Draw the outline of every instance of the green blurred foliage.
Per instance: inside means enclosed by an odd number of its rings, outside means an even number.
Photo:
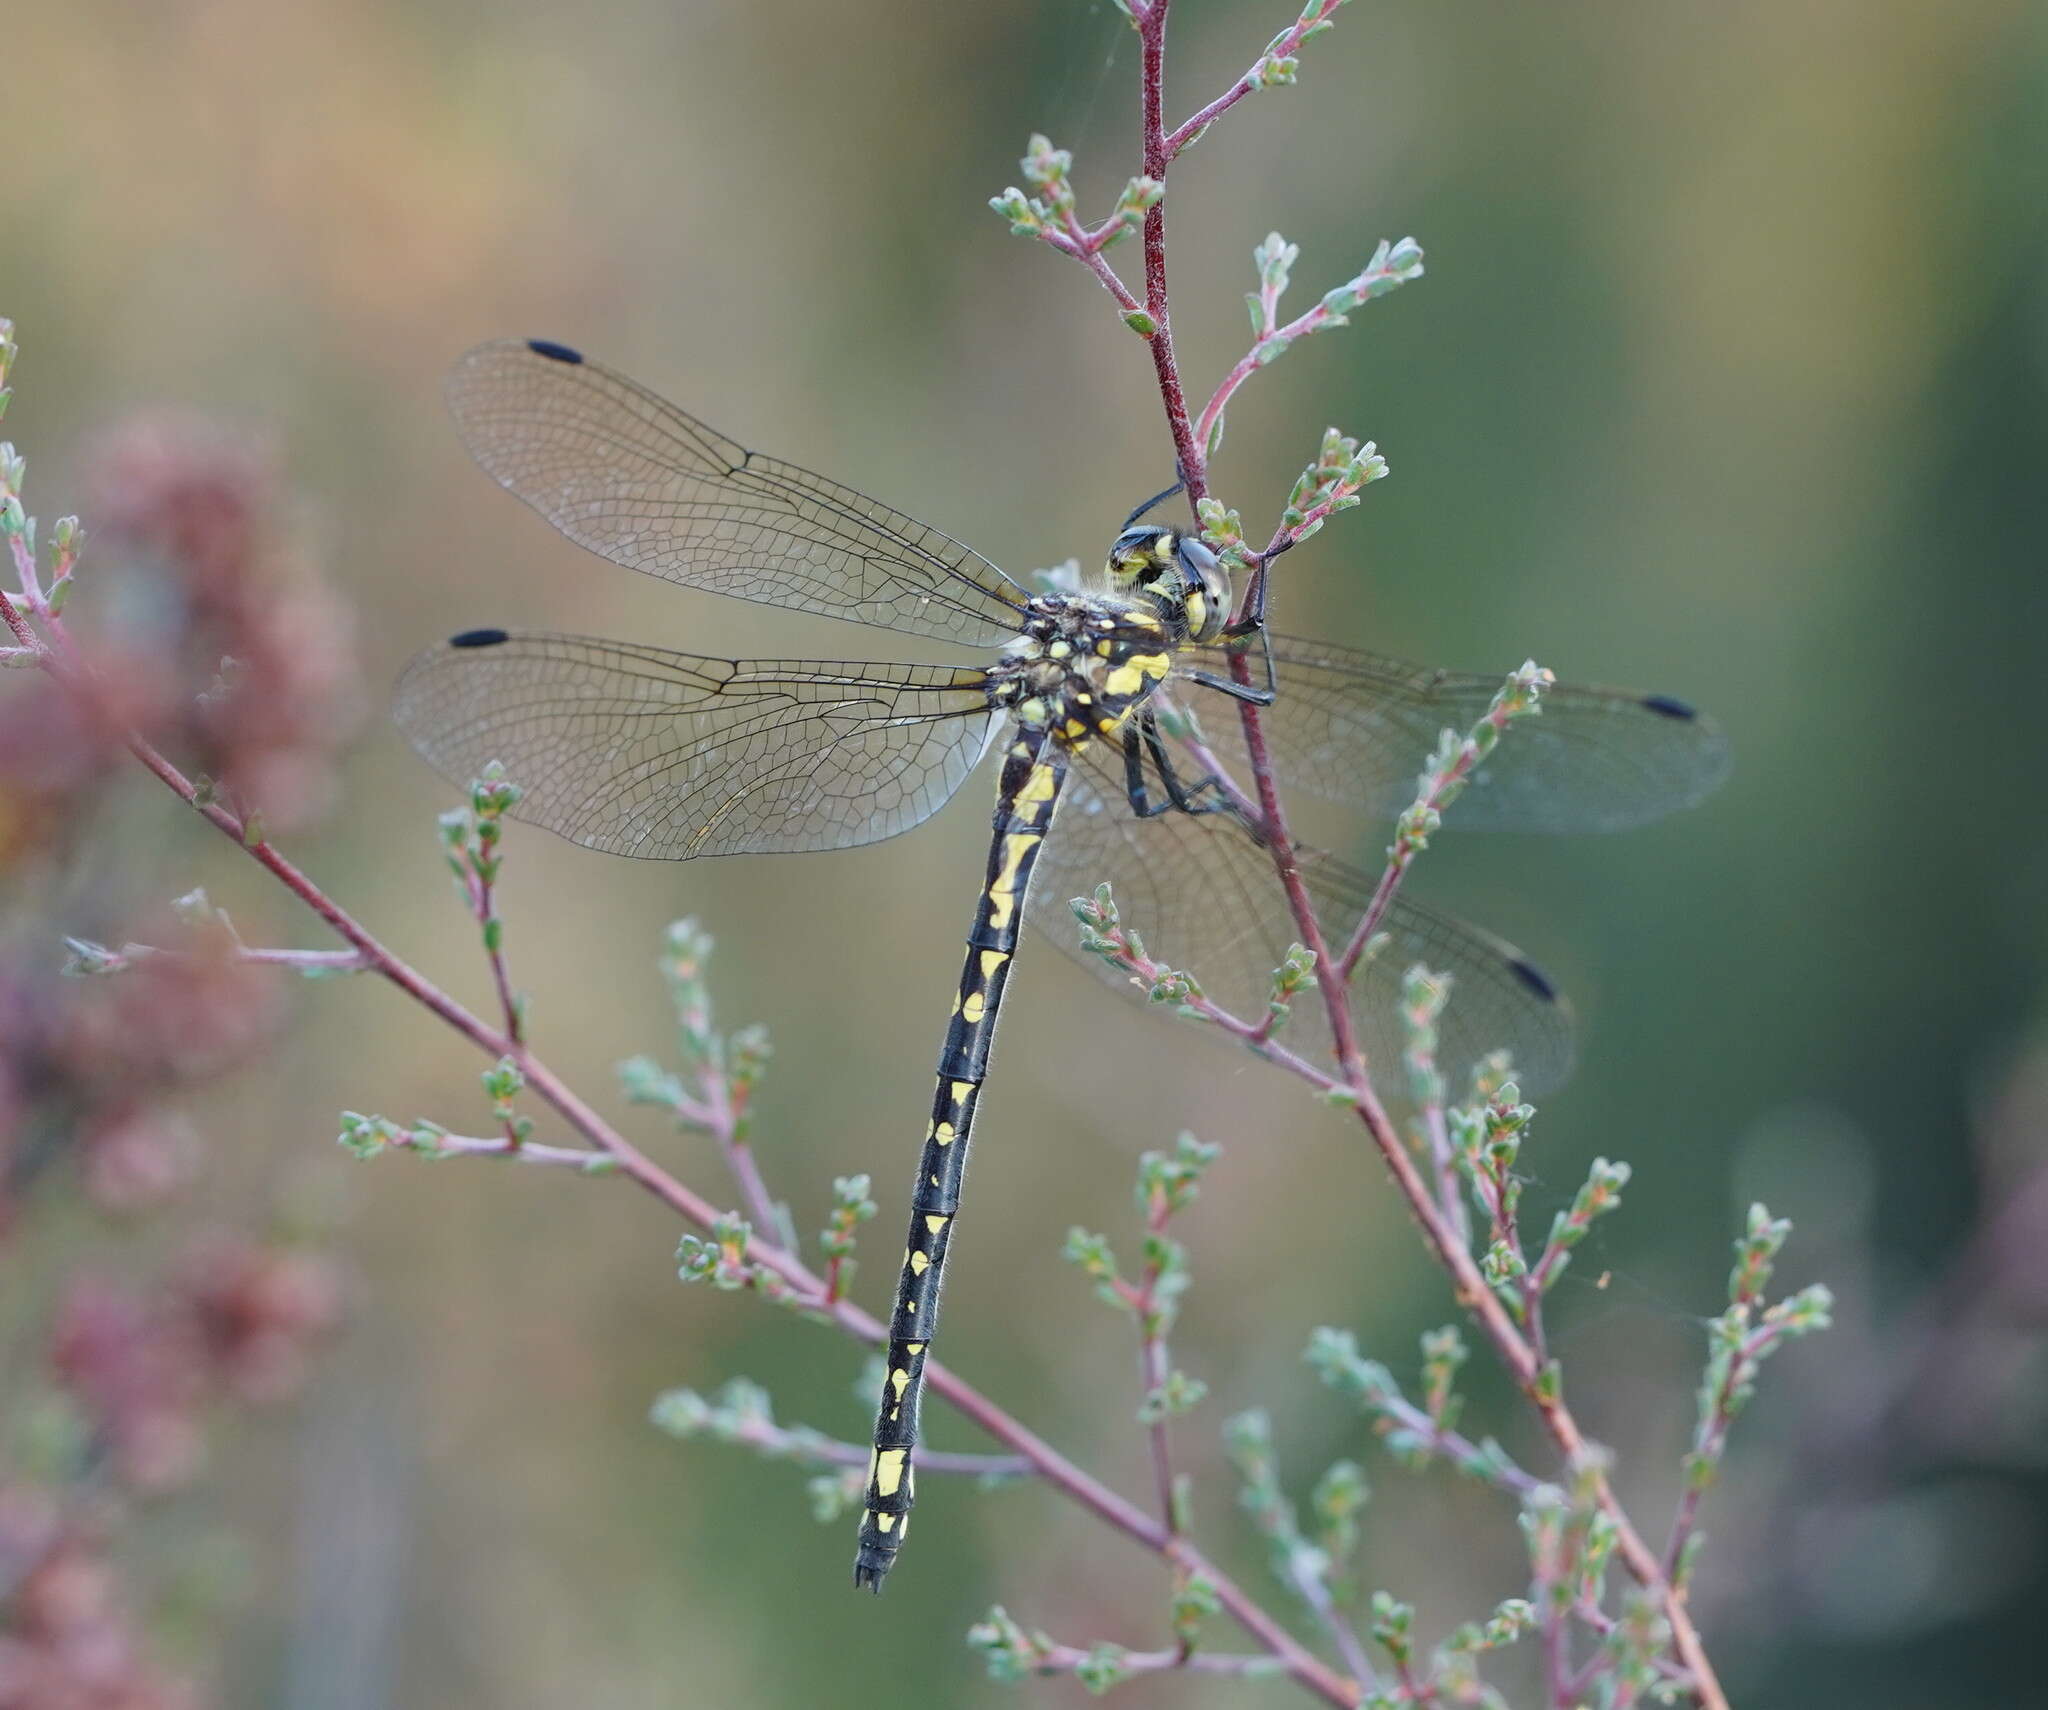
[[[1979,1152],[2040,1153],[2043,1137],[1971,1129],[2037,1028],[2048,920],[2035,655],[2048,621],[2048,14],[2023,0],[1496,6],[1377,0],[1309,46],[1299,87],[1248,101],[1177,167],[1171,208],[1179,353],[1197,393],[1241,351],[1252,245],[1275,227],[1300,246],[1296,311],[1406,231],[1427,247],[1429,276],[1257,376],[1233,407],[1216,488],[1249,518],[1269,516],[1327,422],[1378,441],[1395,475],[1284,566],[1283,625],[1453,665],[1643,683],[1711,706],[1733,732],[1735,783],[1682,822],[1598,844],[1442,840],[1418,882],[1528,944],[1573,992],[1587,1023],[1580,1080],[1543,1111],[1525,1157],[1539,1227],[1602,1153],[1635,1165],[1627,1208],[1591,1236],[1556,1298],[1576,1398],[1646,1519],[1666,1512],[1740,1208],[1759,1197],[1822,1236],[1787,1252],[1788,1287],[1831,1253],[1891,1303],[1942,1275],[1980,1213]],[[527,332],[584,344],[734,433],[885,496],[1018,568],[1099,552],[1116,520],[1171,467],[1143,350],[1081,270],[1010,236],[985,209],[1032,129],[1073,150],[1084,209],[1098,216],[1134,169],[1134,43],[1108,0],[915,8],[860,0],[597,4],[19,0],[9,9],[0,299],[25,343],[8,430],[35,454],[41,511],[78,509],[88,436],[135,404],[174,401],[268,430],[302,491],[305,533],[358,610],[373,683],[452,628],[498,622],[654,637],[715,653],[833,653],[833,627],[671,591],[576,553],[469,466],[437,404],[439,373],[472,341]],[[1151,1562],[1025,1488],[983,1496],[928,1480],[914,1545],[881,1605],[847,1590],[851,1526],[815,1527],[797,1475],[647,1428],[655,1393],[745,1372],[771,1385],[781,1416],[859,1436],[858,1354],[801,1323],[674,1285],[669,1220],[620,1184],[391,1158],[347,1178],[366,1289],[353,1341],[305,1412],[297,1450],[253,1453],[235,1498],[265,1572],[236,1633],[235,1702],[254,1706],[1004,1703],[960,1637],[994,1600],[1069,1639],[1157,1643],[1167,1590]],[[1368,1447],[1298,1362],[1311,1323],[1342,1322],[1400,1369],[1444,1297],[1352,1126],[1193,1030],[1145,1022],[1054,956],[1036,956],[1010,1006],[947,1304],[948,1357],[1128,1490],[1145,1489],[1131,1350],[1060,1259],[1061,1231],[1116,1215],[1137,1153],[1188,1127],[1226,1150],[1178,1231],[1195,1259],[1175,1354],[1212,1397],[1183,1427],[1203,1525],[1249,1573],[1216,1424],[1268,1406],[1299,1494],[1328,1459]],[[721,1014],[775,1030],[755,1136],[770,1181],[817,1227],[835,1175],[873,1171],[886,1224],[911,1157],[984,829],[979,787],[918,835],[857,853],[669,868],[606,862],[514,828],[501,905],[536,1044],[594,1094],[616,1059],[666,1042],[658,932],[686,911],[717,930]],[[1768,1621],[1708,1540],[1701,1605],[1743,1705],[2007,1705],[2028,1678],[2048,1492],[2036,1473],[1870,1531],[1819,1518]],[[477,1125],[476,1062],[387,990],[336,982],[292,993],[303,1024],[276,1064],[208,1097],[204,1120],[250,1156],[315,1153],[349,1105]],[[444,792],[383,725],[355,753],[345,811],[295,850],[359,915],[474,1002],[489,989],[434,847]],[[1360,1578],[1416,1600],[1425,1632],[1520,1589],[1519,1543],[1493,1498],[1375,1468]],[[158,798],[126,823],[161,841],[166,896],[204,880],[253,940],[319,943],[313,927]],[[1180,0],[1170,108],[1198,105],[1245,66],[1291,7]],[[1811,1344],[1773,1364],[1707,1514],[1737,1545],[1744,1489],[1835,1415],[1772,1409]],[[1872,1536],[1916,1567],[1974,1561],[1958,1600],[1887,1581]],[[1167,1680],[1124,1689],[1129,1704],[1235,1703],[1254,1690]],[[1468,1419],[1537,1450],[1476,1360]],[[699,1183],[717,1163],[642,1114],[633,1129]]]

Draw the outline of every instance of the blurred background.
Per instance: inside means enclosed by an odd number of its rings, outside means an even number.
[[[1769,1367],[1708,1510],[1698,1609],[1740,1705],[2007,1706],[2029,1690],[2048,1543],[2048,872],[2035,701],[2048,596],[2048,14],[2022,0],[1495,6],[1364,0],[1306,51],[1301,87],[1248,100],[1177,167],[1171,215],[1178,351],[1198,396],[1243,349],[1251,247],[1271,228],[1300,244],[1295,312],[1406,232],[1426,247],[1429,275],[1256,377],[1233,407],[1215,486],[1263,528],[1328,422],[1380,442],[1395,476],[1284,566],[1281,625],[1451,666],[1637,683],[1714,709],[1738,753],[1731,786],[1683,819],[1612,841],[1443,840],[1418,885],[1529,947],[1585,1019],[1581,1073],[1539,1116],[1526,1203],[1539,1230],[1600,1154],[1636,1165],[1625,1208],[1581,1252],[1554,1308],[1574,1399],[1646,1531],[1662,1533],[1732,1238],[1753,1199],[1798,1223],[1779,1280],[1835,1287],[1839,1326]],[[1146,355],[1081,269],[1015,238],[987,210],[1034,129],[1073,151],[1085,209],[1100,215],[1135,165],[1135,38],[1107,0],[965,6],[408,0],[16,0],[7,10],[0,303],[24,345],[8,420],[43,524],[77,510],[92,533],[72,611],[167,746],[246,788],[286,848],[388,942],[475,1005],[490,986],[436,846],[448,794],[385,721],[389,684],[412,651],[455,628],[499,623],[644,637],[713,653],[857,653],[870,637],[663,586],[576,552],[469,465],[438,401],[453,356],[507,332],[581,344],[723,427],[927,517],[1016,570],[1099,553],[1128,506],[1171,474]],[[470,1050],[384,986],[234,970],[60,983],[61,935],[164,941],[170,900],[203,885],[250,942],[330,947],[311,918],[18,674],[0,686],[1,1536],[14,1579],[0,1666],[10,1704],[474,1707],[1014,1703],[960,1640],[993,1601],[1070,1642],[1159,1643],[1166,1590],[1155,1562],[1039,1492],[927,1484],[916,1542],[879,1605],[846,1589],[852,1522],[814,1523],[798,1470],[649,1428],[658,1391],[753,1376],[785,1417],[857,1439],[869,1422],[858,1352],[825,1331],[673,1280],[674,1220],[625,1186],[476,1164],[350,1163],[331,1139],[343,1107],[487,1126]],[[1132,1247],[1136,1155],[1190,1128],[1226,1149],[1185,1229],[1196,1271],[1176,1351],[1212,1394],[1180,1432],[1206,1540],[1260,1579],[1216,1430],[1227,1413],[1268,1406],[1294,1493],[1347,1454],[1374,1477],[1361,1579],[1416,1600],[1428,1635],[1519,1590],[1527,1571],[1508,1509],[1445,1473],[1403,1474],[1298,1358],[1312,1325],[1341,1324],[1406,1377],[1448,1298],[1354,1126],[1213,1039],[1141,1015],[1052,953],[1014,987],[947,1295],[947,1359],[1124,1491],[1147,1490],[1128,1331],[1058,1254],[1074,1223]],[[858,852],[673,866],[612,862],[515,829],[502,906],[538,1049],[695,1186],[729,1200],[710,1148],[617,1103],[611,1064],[673,1043],[655,952],[676,915],[711,927],[720,1018],[773,1029],[756,1139],[771,1185],[815,1228],[836,1175],[872,1170],[881,1207],[857,1290],[879,1300],[987,823],[981,783],[917,834]],[[1168,108],[1192,110],[1249,64],[1292,7],[1178,0]],[[1546,1470],[1543,1447],[1478,1355],[1466,1420]],[[1169,1680],[1124,1689],[1137,1704],[1231,1703],[1283,1690]],[[49,1494],[84,1428],[98,1445],[84,1498]],[[90,1664],[102,1697],[34,1696]],[[194,709],[222,654],[247,674]],[[981,1446],[935,1407],[934,1442]]]

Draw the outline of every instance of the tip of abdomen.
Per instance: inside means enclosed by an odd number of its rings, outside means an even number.
[[[877,1595],[881,1593],[884,1581],[894,1562],[894,1552],[882,1552],[863,1546],[857,1558],[854,1570],[854,1582],[857,1589],[866,1589]]]

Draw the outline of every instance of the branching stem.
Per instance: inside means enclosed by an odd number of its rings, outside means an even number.
[[[1426,1244],[1450,1278],[1455,1298],[1478,1323],[1512,1379],[1528,1398],[1567,1466],[1585,1458],[1588,1443],[1546,1363],[1513,1322],[1404,1144],[1373,1087],[1348,1004],[1348,975],[1366,944],[1358,934],[1334,960],[1304,883],[1256,707],[1242,701],[1238,706],[1263,831],[1302,944],[1316,957],[1316,977],[1333,1037],[1341,1085],[1422,1233]],[[1146,308],[1158,326],[1150,344],[1163,408],[1192,503],[1206,494],[1206,466],[1189,418],[1170,334],[1164,198],[1144,218]],[[1657,1598],[1704,1710],[1727,1710],[1727,1703],[1681,1593],[1622,1508],[1603,1474],[1595,1473],[1593,1498],[1615,1528],[1617,1553],[1631,1574]],[[1170,0],[1156,0],[1137,15],[1141,45],[1142,115],[1146,175],[1164,182],[1173,157],[1207,124],[1253,88],[1246,78],[1170,135],[1162,126],[1164,39]],[[1245,688],[1253,687],[1251,658],[1242,650],[1232,657],[1232,678]],[[1382,915],[1401,879],[1391,862],[1375,900]],[[1276,535],[1265,556],[1286,549],[1282,535]],[[1309,1078],[1328,1087],[1329,1078],[1313,1070]]]
[[[1459,1302],[1478,1324],[1568,1467],[1588,1465],[1588,1445],[1540,1348],[1517,1327],[1385,1112],[1357,1038],[1347,998],[1349,976],[1400,882],[1406,863],[1391,861],[1360,931],[1333,957],[1305,887],[1256,706],[1239,705],[1252,779],[1251,801],[1326,1010],[1339,1068],[1334,1078],[1272,1041],[1272,1022],[1247,1023],[1200,999],[1199,1012],[1323,1092],[1352,1105]],[[528,1048],[501,954],[491,950],[492,973],[505,1024],[495,1029],[391,951],[270,842],[261,829],[197,786],[138,732],[123,729],[119,736],[141,764],[308,907],[351,947],[335,965],[359,966],[387,981],[495,1060],[512,1057],[532,1091],[598,1154],[695,1229],[713,1231],[721,1211],[643,1154]],[[1274,1664],[1330,1705],[1357,1706],[1362,1688],[1317,1658],[1180,1532],[1164,1425],[1155,1427],[1153,1455],[1162,1513],[1157,1520],[1068,1460],[977,1389],[934,1361],[925,1368],[928,1385],[1050,1487],[1188,1576],[1199,1575],[1271,1659],[1174,1650],[1120,1655],[1125,1669],[1253,1674]],[[1047,239],[1090,269],[1127,314],[1142,311],[1166,421],[1191,506],[1207,495],[1205,445],[1224,404],[1257,364],[1250,356],[1224,376],[1197,423],[1191,421],[1173,346],[1163,194],[1143,215],[1144,296],[1141,304],[1102,257],[1112,229],[1070,225]],[[1139,36],[1144,174],[1163,186],[1173,161],[1210,124],[1256,88],[1272,56],[1285,56],[1342,1],[1328,0],[1275,42],[1259,65],[1172,131],[1164,123],[1165,33],[1172,0],[1129,0]],[[1587,1473],[1590,1499],[1613,1528],[1616,1554],[1659,1604],[1690,1685],[1706,1710],[1728,1709],[1674,1576],[1697,1499],[1680,1508],[1668,1559],[1661,1562],[1626,1516],[1602,1472]],[[13,600],[0,592],[0,619],[18,643],[103,720],[108,701],[72,648],[39,582],[32,554],[18,535],[10,541],[24,599],[46,639]],[[748,1262],[778,1278],[808,1311],[870,1347],[883,1344],[885,1329],[781,1243],[757,1237],[747,1247]],[[734,1139],[730,1104],[708,1109],[750,1210],[768,1232],[782,1227],[747,1146]],[[1549,1623],[1544,1636],[1554,1691],[1572,1690],[1561,1620]],[[1323,505],[1257,555],[1255,575],[1333,508]],[[560,1147],[526,1147],[526,1161],[586,1166],[591,1154]],[[1041,1657],[1048,1673],[1078,1669],[1091,1654],[1054,1646]],[[1163,1341],[1153,1338],[1143,1352],[1148,1387],[1166,1378]],[[443,1137],[444,1148],[503,1152],[502,1142]],[[1231,658],[1233,679],[1251,688],[1251,658],[1241,651]],[[474,898],[483,919],[491,912],[489,888]],[[1283,331],[1310,332],[1315,310]]]
[[[265,837],[252,835],[242,819],[217,800],[205,799],[194,782],[138,732],[122,729],[121,740],[143,767],[274,877],[350,946],[366,971],[384,979],[494,1060],[514,1056],[528,1088],[625,1176],[697,1230],[712,1232],[721,1211],[632,1145],[540,1057],[469,1010],[386,946]],[[1358,1701],[1351,1684],[1308,1650],[1240,1585],[1191,1543],[1071,1462],[991,1399],[936,1361],[926,1366],[926,1384],[976,1426],[1020,1458],[1039,1479],[1117,1531],[1168,1560],[1182,1574],[1207,1579],[1223,1607],[1303,1686],[1331,1705],[1352,1706]],[[886,1327],[868,1313],[831,1293],[799,1256],[763,1238],[749,1243],[748,1261],[778,1277],[808,1308],[866,1346],[885,1345]],[[13,601],[0,592],[0,622],[38,648],[44,668],[95,711],[107,704],[58,626],[47,643],[37,636]],[[502,1155],[502,1141],[487,1143]]]

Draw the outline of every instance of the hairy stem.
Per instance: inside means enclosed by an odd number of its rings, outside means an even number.
[[[1147,310],[1156,326],[1149,342],[1171,436],[1191,509],[1207,493],[1205,456],[1192,431],[1184,391],[1174,355],[1167,276],[1165,215],[1166,199],[1163,195],[1145,214],[1142,233]],[[1154,0],[1141,22],[1141,117],[1145,175],[1164,185],[1173,153],[1164,124],[1164,49],[1170,0]]]

